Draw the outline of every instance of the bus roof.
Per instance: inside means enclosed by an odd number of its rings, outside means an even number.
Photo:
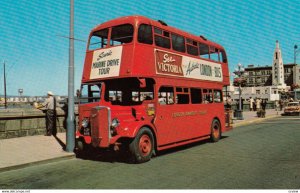
[[[202,35],[198,36],[192,34],[181,30],[171,26],[164,25],[160,22],[143,16],[135,15],[133,16],[127,16],[121,17],[108,21],[96,26],[96,27],[92,29],[91,34],[96,31],[106,28],[123,24],[128,23],[133,24],[131,25],[136,26],[142,23],[151,25],[162,29],[168,31],[181,35],[185,36],[187,38],[197,41],[201,43],[206,43],[220,49],[224,49],[222,46],[214,42],[208,40],[204,37]]]

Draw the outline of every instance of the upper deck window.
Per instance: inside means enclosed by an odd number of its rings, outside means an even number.
[[[162,31],[164,30],[158,28],[154,28],[155,36],[155,43],[157,46],[170,49],[171,48],[170,37],[170,33],[166,31]]]
[[[200,57],[203,58],[209,59],[210,58],[209,55],[209,46],[205,44],[199,43]]]
[[[111,37],[110,45],[112,46],[119,45],[126,43],[128,43],[132,42],[133,38],[133,34],[134,30],[133,26],[130,24],[126,24],[122,25],[116,26],[112,28]]]
[[[221,62],[227,63],[227,58],[226,54],[224,50],[221,50],[220,58]]]
[[[198,56],[199,54],[197,45],[199,44],[197,42],[190,39],[187,39],[187,53],[191,55]]]
[[[217,48],[210,46],[210,59],[215,61],[219,62],[219,50]]]
[[[153,44],[153,39],[152,26],[146,24],[142,24],[139,26],[138,35],[138,42],[148,44]]]
[[[108,42],[108,34],[109,30],[107,29],[102,29],[102,30],[94,32],[93,33],[90,39],[89,46],[89,50],[93,50],[101,48],[105,48],[107,46]]]
[[[176,34],[172,34],[172,48],[177,51],[181,52],[185,52],[185,38],[182,36]]]

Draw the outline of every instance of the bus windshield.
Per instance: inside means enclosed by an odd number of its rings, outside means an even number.
[[[96,102],[100,101],[101,91],[101,83],[96,83],[98,84],[82,84],[81,88],[80,97],[79,95],[80,103],[82,104],[87,103]]]
[[[154,81],[153,79],[149,79],[129,78],[119,78],[121,79],[117,79],[107,80],[105,82],[105,101],[109,102],[113,105],[120,105],[124,106],[131,105],[137,105],[141,104],[145,101],[149,101],[154,99],[154,88],[153,90]]]
[[[122,24],[124,25],[115,26],[111,28],[111,33],[110,42],[108,42],[109,30],[108,28],[93,32],[89,42],[89,50],[94,50],[107,47],[108,45],[113,46],[121,45],[123,44],[132,42],[133,38],[134,29],[132,25],[130,24]]]

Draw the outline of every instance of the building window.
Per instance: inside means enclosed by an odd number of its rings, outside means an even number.
[[[260,94],[260,90],[256,90],[256,94]]]

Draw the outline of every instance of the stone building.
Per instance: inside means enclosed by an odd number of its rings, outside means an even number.
[[[281,92],[285,91],[285,92],[290,90],[291,85],[296,84],[300,85],[300,65],[294,64],[283,64],[283,61],[280,47],[278,41],[276,41],[276,44],[273,57],[273,64],[270,66],[259,66],[249,65],[245,69],[248,75],[246,78],[246,86],[242,88],[242,95],[241,95],[243,99],[248,99],[249,97],[256,98],[263,98],[268,100],[273,101],[279,100]],[[237,100],[239,96],[239,92],[237,87],[231,86],[227,88],[229,92],[233,99]]]
[[[246,78],[247,81],[246,86],[249,87],[270,86],[274,85],[272,79],[273,81],[272,74],[272,66],[260,66],[248,65],[245,69],[246,72],[248,72],[248,76]],[[283,68],[284,70],[283,72],[284,82],[286,86],[291,86],[292,84],[296,84],[300,85],[300,65],[294,64],[283,64]]]

